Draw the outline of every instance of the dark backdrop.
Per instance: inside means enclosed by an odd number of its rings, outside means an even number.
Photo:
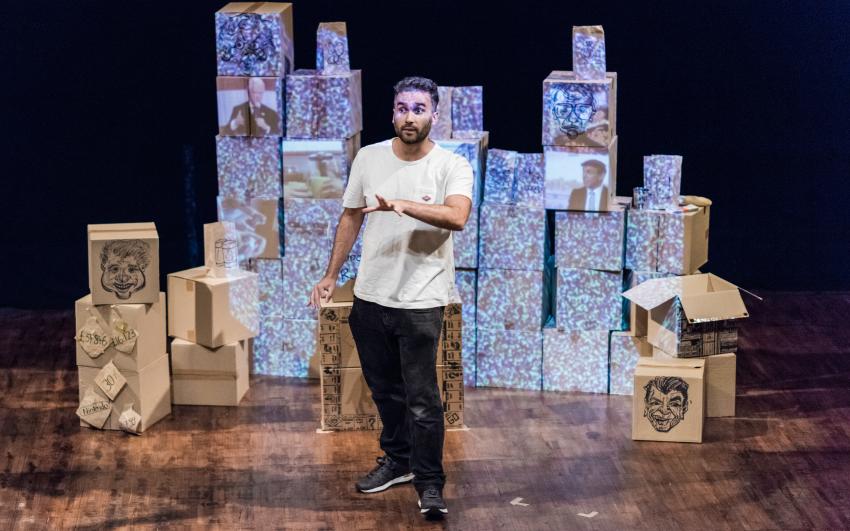
[[[485,88],[485,126],[491,133],[491,147],[540,152],[541,82],[550,70],[571,68],[570,26],[602,23],[606,31],[609,70],[618,71],[619,193],[625,195],[642,181],[642,154],[661,153],[684,154],[683,192],[713,198],[710,259],[707,269],[749,288],[816,290],[850,289],[846,268],[850,223],[844,209],[850,199],[847,120],[850,55],[847,33],[850,5],[846,0],[744,2],[737,0],[706,2],[640,1],[620,2],[455,2],[299,1],[294,4],[296,67],[313,65],[316,26],[320,21],[346,20],[353,66],[363,70],[365,144],[390,137],[391,84],[406,74],[421,74],[447,85],[483,84]],[[1,305],[28,307],[66,307],[87,291],[85,227],[87,223],[155,220],[160,232],[162,274],[198,264],[199,225],[215,219],[215,152],[216,116],[213,12],[225,1],[118,2],[78,1],[59,4],[4,3],[0,31],[3,76],[2,209]]]

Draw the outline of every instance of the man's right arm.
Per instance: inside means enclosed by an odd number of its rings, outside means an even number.
[[[364,215],[361,208],[345,208],[340,218],[336,231],[330,258],[324,277],[315,285],[310,297],[310,306],[319,307],[322,300],[327,300],[332,296],[341,269],[351,250],[362,225]]]

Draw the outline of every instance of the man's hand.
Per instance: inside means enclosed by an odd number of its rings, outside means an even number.
[[[319,308],[322,302],[327,302],[332,296],[336,286],[336,282],[335,279],[328,277],[323,277],[314,287],[311,293],[308,305],[313,308]]]
[[[258,116],[255,120],[255,123],[263,130],[264,134],[268,134],[271,129],[271,128],[266,122],[263,118]]]
[[[378,194],[374,194],[379,204],[377,206],[365,208],[361,211],[365,214],[376,211],[392,211],[400,216],[404,213],[407,201],[403,200],[387,200]]]
[[[230,122],[230,126],[231,130],[235,130],[244,126],[245,122],[245,119],[241,110],[237,113],[237,117]]]

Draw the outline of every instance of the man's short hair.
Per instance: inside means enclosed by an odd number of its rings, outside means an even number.
[[[135,239],[129,240],[112,240],[107,242],[103,247],[100,254],[101,269],[105,269],[110,254],[113,254],[119,258],[124,259],[131,256],[135,258],[138,265],[142,270],[146,270],[150,262],[150,246],[146,241]]]
[[[439,101],[438,85],[431,79],[416,76],[406,77],[394,85],[394,99],[400,92],[413,91],[419,91],[428,93],[431,98],[433,110],[436,111]]]
[[[657,376],[648,381],[646,385],[643,387],[645,391],[644,401],[648,402],[652,393],[652,388],[655,387],[660,393],[668,394],[674,391],[678,391],[682,393],[686,405],[687,404],[688,396],[688,383],[680,377],[664,376]]]
[[[585,161],[580,165],[583,167],[589,166],[594,167],[598,169],[603,172],[607,170],[606,165],[602,162],[598,160],[594,159],[589,160]]]

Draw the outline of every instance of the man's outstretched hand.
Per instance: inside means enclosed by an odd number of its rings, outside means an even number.
[[[319,308],[322,302],[327,302],[332,297],[336,284],[334,278],[324,277],[315,285],[311,293],[308,305],[313,308]]]
[[[401,216],[404,212],[406,204],[406,200],[388,200],[378,194],[374,194],[379,204],[376,206],[363,208],[362,211],[365,214],[376,211],[392,211]]]

